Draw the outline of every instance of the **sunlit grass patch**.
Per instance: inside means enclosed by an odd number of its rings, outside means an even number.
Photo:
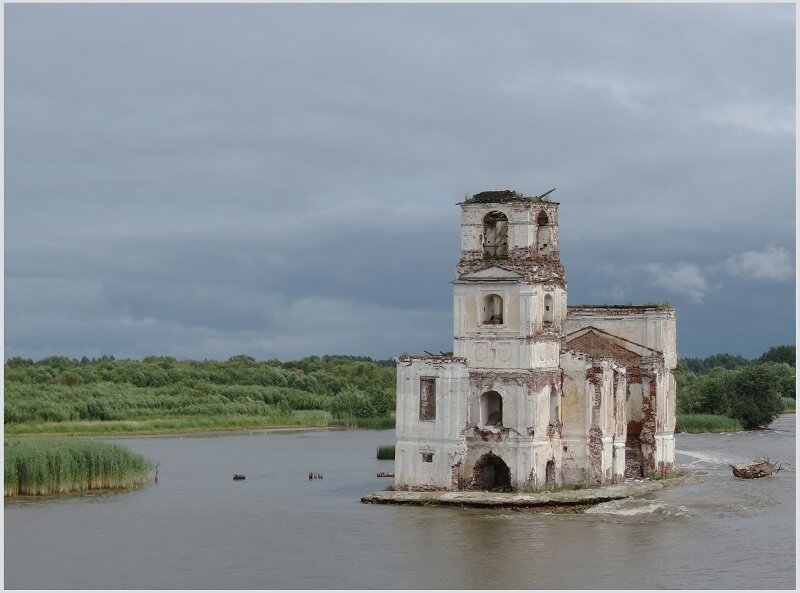
[[[83,421],[22,423],[5,425],[5,435],[23,435],[42,434],[65,435],[114,434],[137,434],[183,432],[201,432],[205,431],[287,427],[328,427],[331,423],[331,416],[329,412],[321,410],[299,410],[269,415],[243,415],[231,414],[227,415],[150,418],[137,420]]]
[[[525,484],[518,489],[518,492],[528,494],[552,493],[578,490],[599,488],[600,485],[589,481],[576,484],[554,485],[534,486],[531,484]]]
[[[345,418],[337,419],[333,419],[330,424],[332,426],[338,426],[348,428],[390,429],[395,427],[395,419],[393,415],[389,417]]]
[[[676,423],[675,432],[693,433],[714,432],[729,432],[740,431],[744,429],[743,424],[740,420],[730,418],[725,416],[706,414],[687,414],[676,416]]]

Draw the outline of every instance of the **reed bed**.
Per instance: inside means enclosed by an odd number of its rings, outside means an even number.
[[[782,397],[783,402],[784,406],[784,412],[795,412],[796,405],[796,401],[794,398],[786,397]]]
[[[100,489],[123,489],[132,488],[146,482],[153,466],[144,456],[134,453],[120,445],[86,441],[48,440],[6,440],[4,444],[4,493],[6,497],[20,495],[49,495]]]
[[[708,414],[687,414],[676,416],[676,423],[675,432],[693,433],[716,432],[727,432],[742,431],[744,428],[742,421],[724,416]]]
[[[395,460],[395,445],[380,445],[377,449],[377,459],[388,460]]]
[[[263,416],[249,415],[225,415],[153,418],[137,420],[81,421],[57,422],[30,422],[5,425],[5,436],[21,436],[45,434],[56,436],[67,436],[109,434],[142,434],[206,432],[210,431],[300,427],[309,427],[322,428],[333,427],[382,429],[395,427],[394,418],[376,418],[334,419],[326,410],[298,410],[276,415]]]
[[[395,417],[392,415],[388,417],[372,417],[362,418],[354,417],[337,419],[335,418],[330,421],[329,425],[333,427],[354,428],[360,428],[380,430],[389,429],[394,429],[396,425]]]

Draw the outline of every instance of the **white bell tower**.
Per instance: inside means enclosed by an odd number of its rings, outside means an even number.
[[[566,284],[563,267],[559,261],[558,204],[539,197],[524,197],[512,191],[491,191],[477,194],[461,203],[461,255],[454,283],[454,355],[466,358],[472,368],[529,370],[558,368],[561,331],[566,317]]]
[[[561,393],[560,344],[567,311],[565,273],[559,259],[558,204],[546,199],[546,195],[530,197],[507,190],[478,193],[461,203],[461,255],[454,282],[454,356],[466,360],[469,387],[462,393],[466,406],[464,435],[466,450],[462,469],[463,487],[490,489],[517,488],[525,484],[555,484],[561,461]]]

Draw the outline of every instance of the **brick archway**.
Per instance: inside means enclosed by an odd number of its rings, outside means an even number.
[[[478,460],[474,466],[471,484],[472,489],[492,491],[507,491],[511,489],[510,476],[510,469],[500,457],[490,452],[485,454]]]

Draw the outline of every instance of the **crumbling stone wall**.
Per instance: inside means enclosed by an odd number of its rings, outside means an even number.
[[[602,369],[595,367],[590,367],[587,371],[587,380],[592,387],[591,400],[591,417],[588,443],[589,457],[589,464],[588,473],[590,480],[596,483],[603,483],[604,479],[603,466],[603,431],[601,427],[602,417]]]
[[[590,480],[602,484],[619,483],[624,481],[625,461],[624,462],[625,426],[624,406],[621,401],[622,392],[625,388],[625,368],[611,359],[594,359],[586,372],[586,379],[591,388],[591,424],[588,441],[588,475]]]
[[[589,479],[601,483],[619,483],[628,475],[667,473],[674,462],[674,380],[670,374],[675,365],[674,311],[666,307],[567,306],[566,278],[559,254],[559,205],[543,196],[527,197],[512,191],[478,193],[462,202],[461,253],[453,283],[454,352],[437,356],[408,355],[398,358],[396,488],[458,489],[490,483],[495,487],[575,483]],[[497,471],[508,472],[508,479],[495,480]]]
[[[586,353],[596,358],[612,358],[617,361],[628,367],[638,367],[642,357],[636,353],[622,347],[598,336],[594,332],[590,332],[568,342],[569,348]]]
[[[567,333],[565,341],[569,348],[612,357],[627,365],[626,413],[627,417],[626,455],[629,476],[641,468],[641,474],[650,477],[663,475],[674,466],[675,385],[672,371],[676,363],[675,348],[674,309],[658,306],[578,306],[569,308],[565,326]]]

